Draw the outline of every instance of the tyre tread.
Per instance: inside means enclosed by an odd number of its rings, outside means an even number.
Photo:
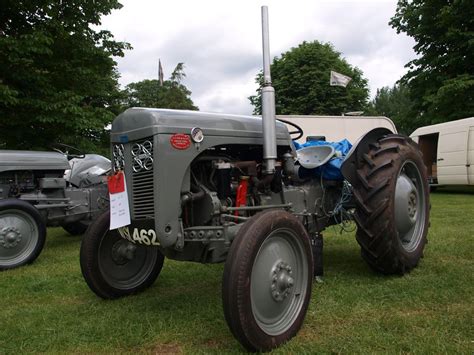
[[[354,219],[358,227],[356,238],[361,248],[361,256],[373,270],[387,274],[404,274],[417,266],[427,240],[428,221],[425,221],[424,235],[416,252],[410,253],[401,252],[401,246],[398,242],[398,233],[395,225],[393,212],[394,206],[393,198],[397,180],[393,177],[397,175],[403,160],[408,159],[414,161],[424,182],[425,202],[429,204],[428,187],[426,171],[421,154],[416,143],[407,137],[397,134],[380,137],[378,141],[369,144],[369,150],[362,158],[356,174],[357,181],[352,185],[356,186],[353,193],[356,206]],[[429,209],[426,209],[426,219],[428,220]]]

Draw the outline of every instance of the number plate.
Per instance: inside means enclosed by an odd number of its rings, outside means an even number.
[[[149,246],[159,246],[160,244],[157,237],[155,230],[151,228],[143,228],[131,227],[127,226],[118,228],[119,233],[121,237],[135,244],[139,244]]]

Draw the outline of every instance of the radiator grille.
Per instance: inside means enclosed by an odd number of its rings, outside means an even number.
[[[114,144],[112,148],[112,165],[114,172],[116,172],[120,170],[123,170],[125,165],[125,159],[124,155],[125,149],[123,144]]]
[[[131,148],[130,152],[132,159],[132,191],[134,219],[141,219],[154,218],[154,186],[153,173],[154,163],[152,138],[148,138],[137,142],[131,143],[130,148]]]

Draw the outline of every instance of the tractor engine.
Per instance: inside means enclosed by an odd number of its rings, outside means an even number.
[[[255,157],[261,157],[261,147],[255,146],[242,147],[238,146],[222,146],[204,152],[192,162],[190,172],[190,192],[182,194],[182,218],[184,228],[202,225],[212,225],[216,226],[231,222],[237,223],[244,221],[262,209],[258,207],[282,206],[299,214],[307,227],[314,232],[320,231],[317,218],[313,218],[316,214],[325,220],[330,216],[340,194],[341,188],[341,183],[336,181],[328,182],[317,178],[311,179],[301,179],[289,174],[284,168],[286,164],[285,160],[276,162],[276,171],[270,180],[264,175],[262,160],[255,160]],[[281,152],[280,156],[292,161],[293,157],[288,153]],[[319,221],[319,225],[327,225],[325,221]]]
[[[17,197],[22,193],[34,190],[37,185],[37,179],[32,171],[9,171],[0,173],[0,195],[2,198]]]

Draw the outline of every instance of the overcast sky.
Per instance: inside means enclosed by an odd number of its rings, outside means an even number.
[[[388,24],[396,9],[396,0],[322,1],[289,1],[269,0],[265,2],[257,0],[221,1],[202,0],[192,1],[120,0],[124,7],[103,18],[103,28],[110,30],[117,40],[130,42],[134,50],[127,51],[124,58],[117,58],[122,85],[141,80],[157,78],[158,57],[161,60],[166,80],[178,62],[184,62],[187,77],[183,83],[192,91],[192,100],[202,111],[221,112],[240,114],[251,114],[252,108],[247,97],[255,93],[257,87],[254,82],[255,76],[262,66],[261,41],[261,5],[269,5],[270,39],[271,57],[277,56],[304,41],[314,41],[331,42],[349,63],[360,68],[368,79],[372,97],[381,86],[392,86],[406,71],[404,65],[415,56],[412,49],[414,41],[403,34],[398,35]]]

